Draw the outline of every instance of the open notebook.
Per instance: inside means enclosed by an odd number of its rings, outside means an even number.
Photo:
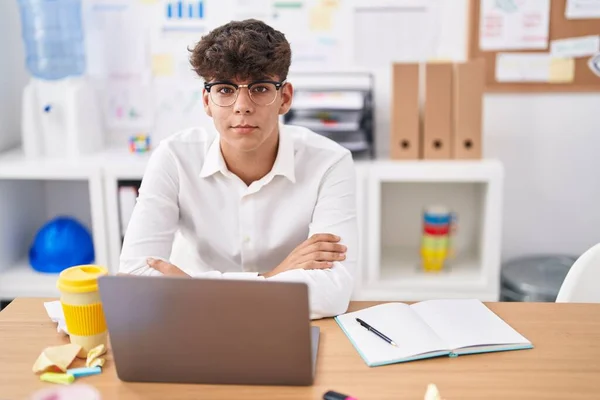
[[[409,305],[402,303],[386,303],[335,317],[336,321],[364,360],[370,367],[447,355],[452,356],[499,351],[527,349],[533,347],[532,343],[516,331],[478,300],[468,299],[431,300]],[[355,318],[359,318],[395,342],[398,347],[393,346],[360,325]]]

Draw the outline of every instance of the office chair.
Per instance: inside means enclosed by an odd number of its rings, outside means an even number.
[[[589,249],[577,259],[570,269],[560,288],[556,301],[561,303],[565,302],[584,303],[600,303],[600,243]]]

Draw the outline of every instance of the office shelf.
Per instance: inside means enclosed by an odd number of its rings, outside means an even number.
[[[468,252],[448,261],[447,265],[439,272],[426,272],[421,268],[419,252],[419,248],[400,248],[392,247],[383,249],[379,275],[379,287],[402,288],[409,288],[423,286],[434,286],[438,288],[460,288],[466,285],[483,286],[484,278],[479,267],[479,259],[474,252]]]
[[[431,298],[471,297],[486,300],[498,300],[499,286],[503,169],[501,164],[495,160],[449,161],[402,161],[357,159],[355,163],[357,176],[357,208],[360,243],[358,268],[353,273],[355,277],[354,300],[416,301]],[[90,156],[72,160],[52,159],[33,160],[25,158],[18,149],[0,154],[0,240],[0,299],[18,295],[42,296],[54,294],[55,278],[34,272],[26,263],[25,254],[34,234],[44,221],[58,213],[71,212],[79,215],[90,227],[93,232],[97,263],[107,266],[111,273],[117,272],[122,235],[119,218],[118,186],[120,181],[134,181],[142,179],[150,154],[131,154],[124,148],[108,149]],[[455,243],[458,257],[444,271],[435,274],[423,272],[419,267],[419,247],[422,208],[440,202],[458,212],[458,229]]]
[[[2,177],[0,183],[0,299],[11,299],[16,293],[20,296],[44,296],[51,293],[53,284],[47,276],[37,273],[28,266],[27,255],[36,234],[45,223],[56,216],[71,216],[87,227],[92,235],[97,264],[105,264],[107,260],[104,202],[101,178],[99,171],[92,172],[90,176],[76,177],[71,171],[63,176],[44,174],[32,169],[30,175],[21,175],[21,179]]]
[[[354,296],[358,299],[367,299],[416,301],[430,298],[473,297],[492,301],[499,297],[500,246],[501,236],[501,209],[503,170],[500,163],[490,160],[476,161],[438,161],[374,162],[369,168],[367,192],[367,263],[363,269],[364,276]],[[426,273],[420,269],[420,241],[422,234],[422,215],[424,208],[433,205],[444,205],[458,214],[458,228],[454,240],[456,259],[449,261],[447,267],[439,273]]]
[[[57,180],[86,179],[94,175],[98,170],[97,160],[94,158],[70,159],[54,158],[29,158],[24,156],[22,149],[18,148],[0,154],[0,179],[34,179]]]
[[[3,299],[11,299],[19,297],[56,297],[60,296],[59,292],[56,286],[58,274],[48,274],[37,272],[31,267],[26,259],[21,259],[12,266],[0,271],[0,293]]]

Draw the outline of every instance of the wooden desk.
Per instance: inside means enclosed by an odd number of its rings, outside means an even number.
[[[100,390],[104,399],[261,399],[321,399],[324,392],[331,389],[355,396],[360,400],[407,399],[423,399],[427,383],[436,383],[445,398],[449,400],[528,399],[585,399],[600,398],[600,304],[508,303],[493,303],[487,305],[533,343],[535,348],[531,350],[432,359],[372,368],[368,368],[332,318],[315,322],[322,330],[315,385],[311,387],[270,387],[125,383],[117,379],[110,352],[107,357],[107,363],[101,375],[80,379]],[[0,313],[0,399],[23,399],[39,388],[50,385],[42,382],[31,371],[32,364],[45,346],[67,343],[67,339],[56,333],[55,324],[48,319],[42,304],[43,299],[18,299]],[[352,303],[352,311],[375,303]]]

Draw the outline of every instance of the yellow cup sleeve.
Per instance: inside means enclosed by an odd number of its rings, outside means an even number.
[[[106,331],[106,325],[105,316],[103,310],[102,303],[98,303],[86,305],[71,305],[62,303],[62,306],[68,331],[71,334],[78,336],[91,336],[102,333]]]

